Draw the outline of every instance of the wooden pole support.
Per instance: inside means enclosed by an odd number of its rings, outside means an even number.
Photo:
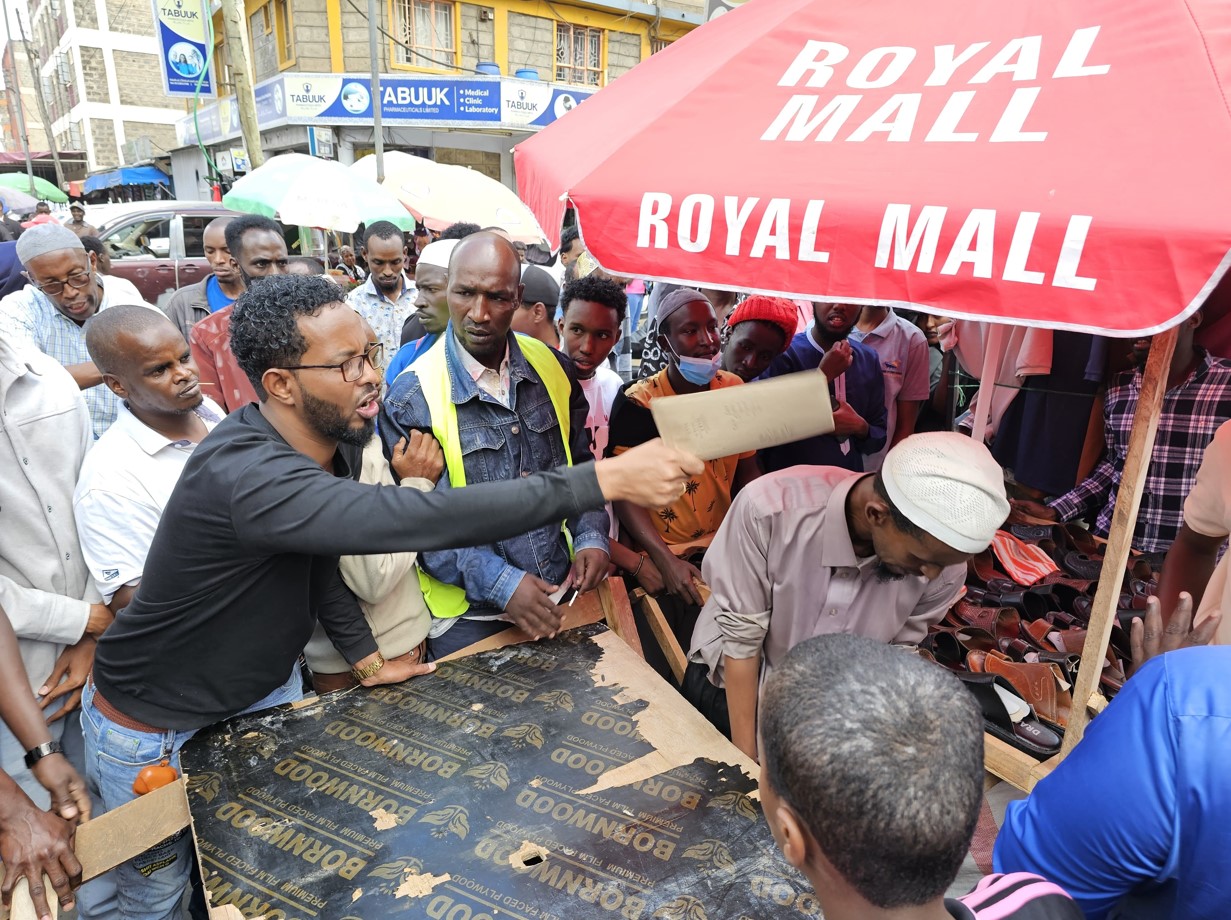
[[[1158,426],[1160,413],[1179,327],[1172,328],[1154,337],[1143,374],[1124,467],[1121,476],[1100,578],[1094,601],[1073,697],[1077,701],[1090,700],[1096,693],[1115,618],[1143,490]],[[1061,751],[1061,758],[1067,755],[1082,738],[1090,717],[1087,706],[1073,706]]]

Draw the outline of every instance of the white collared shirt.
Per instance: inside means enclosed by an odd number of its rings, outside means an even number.
[[[99,439],[84,461],[73,498],[77,530],[87,565],[99,591],[108,602],[121,587],[140,580],[146,558],[163,511],[196,444],[187,440],[171,441],[137,419],[121,401],[115,423]],[[206,397],[196,411],[210,431],[225,415],[222,409]]]
[[[477,360],[458,343],[458,353],[463,366],[479,389],[507,408],[510,408],[510,389],[511,385],[508,344],[498,370],[488,368]]]

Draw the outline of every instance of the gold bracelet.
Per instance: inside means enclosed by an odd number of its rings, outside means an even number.
[[[357,681],[361,682],[372,676],[382,669],[386,663],[385,660],[378,650],[375,660],[362,668],[352,668],[350,672],[352,677]]]

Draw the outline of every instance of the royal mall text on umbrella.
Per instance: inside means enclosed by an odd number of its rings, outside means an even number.
[[[684,196],[677,209],[670,194],[650,191],[642,196],[637,244],[641,248],[667,248],[671,220],[680,250],[702,253],[709,246],[719,200],[725,217],[727,256],[748,255],[806,262],[828,262],[830,253],[815,247],[825,200],[807,201],[795,250],[791,252],[791,199],[770,198],[751,237],[752,217],[761,199],[699,194]],[[761,136],[761,141],[863,142],[879,138],[889,142],[911,142],[924,93],[895,93],[843,137],[838,136],[865,97],[861,93],[831,95],[819,110],[821,94],[793,94]],[[778,81],[779,87],[826,87],[845,62],[844,84],[849,88],[880,90],[902,79],[918,57],[918,49],[902,46],[872,48],[852,63],[849,47],[836,43],[809,39]],[[1015,224],[1000,276],[1003,280],[1093,291],[1097,280],[1077,274],[1092,216],[1072,215],[1062,242],[1051,261],[1056,267],[1051,274],[1026,267],[1040,260],[1032,245],[1041,214],[1027,211],[1002,218]],[[1030,36],[1011,39],[989,56],[989,42],[975,42],[959,51],[956,45],[935,45],[925,87],[947,87],[967,63],[967,85],[985,85],[1001,74],[1012,81],[1038,81],[1043,37]],[[876,267],[932,272],[942,227],[950,212],[946,206],[923,206],[912,226],[909,204],[887,203],[877,246]],[[995,226],[998,218],[995,209],[973,209],[967,212],[939,271],[955,275],[968,263],[975,278],[993,278]],[[1042,86],[1015,88],[986,140],[991,143],[1043,143],[1048,131],[1024,128]],[[977,95],[975,90],[953,91],[928,129],[925,143],[978,142],[984,133],[959,124]],[[1073,31],[1050,79],[1090,77],[1108,73],[1111,65],[1088,63],[1101,27],[1095,26]]]

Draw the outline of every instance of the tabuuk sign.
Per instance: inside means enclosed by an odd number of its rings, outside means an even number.
[[[157,24],[164,89],[169,96],[194,96],[199,91],[201,95],[210,96],[214,95],[213,78],[207,67],[208,58],[206,10],[202,0],[154,0],[153,9]]]

